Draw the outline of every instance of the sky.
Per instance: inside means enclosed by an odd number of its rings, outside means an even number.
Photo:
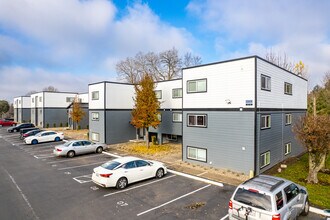
[[[0,98],[13,102],[13,98],[24,95],[31,91],[39,91],[51,85],[61,91],[88,92],[88,84],[101,81],[119,81],[115,68],[117,62],[140,52],[158,52],[175,48],[183,55],[188,52],[201,57],[203,64],[254,55],[265,57],[266,53],[271,50],[280,54],[286,54],[292,62],[303,61],[308,69],[309,90],[321,83],[325,72],[330,71],[330,0],[248,0],[134,0],[0,0]]]

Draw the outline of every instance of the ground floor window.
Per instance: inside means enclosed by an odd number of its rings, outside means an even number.
[[[91,137],[93,141],[99,141],[99,133],[92,132],[92,133]]]
[[[285,155],[292,153],[291,152],[291,143],[286,143],[285,146]]]
[[[190,159],[206,162],[207,160],[207,151],[206,149],[194,147],[188,146],[187,149],[187,158]]]
[[[270,151],[269,151],[267,152],[266,152],[260,155],[260,168],[262,168],[270,164]]]

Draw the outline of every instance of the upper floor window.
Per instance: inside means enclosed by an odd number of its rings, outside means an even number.
[[[182,122],[182,113],[177,112],[173,112],[173,122]]]
[[[182,98],[182,88],[176,88],[172,90],[172,98]]]
[[[285,82],[284,85],[284,93],[290,95],[292,95],[292,84]]]
[[[285,124],[288,125],[292,124],[292,114],[286,114],[285,117]]]
[[[92,100],[99,100],[99,91],[93,91],[92,94]]]
[[[205,79],[200,79],[198,80],[193,80],[187,81],[187,93],[191,93],[206,92],[207,90],[207,80]]]
[[[157,100],[158,99],[162,99],[162,90],[157,90],[155,92]]]
[[[32,98],[32,103],[34,103],[34,98]]]
[[[39,97],[39,102],[42,102],[42,97]]]
[[[74,101],[74,97],[66,97],[66,102],[73,102]]]
[[[202,115],[188,114],[188,126],[201,127],[207,127],[207,115]]]
[[[271,116],[269,115],[262,115],[261,118],[261,129],[263,129],[270,128],[271,126]]]
[[[261,75],[261,89],[264,90],[271,91],[271,77],[265,75]]]
[[[19,105],[21,103],[19,99],[18,102]]]

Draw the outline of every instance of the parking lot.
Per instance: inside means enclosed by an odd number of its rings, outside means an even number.
[[[25,145],[17,133],[8,133],[5,128],[0,128],[0,156],[1,189],[0,212],[3,219],[226,219],[229,199],[235,187],[229,185],[219,186],[210,184],[170,173],[161,179],[151,179],[130,185],[124,191],[113,188],[102,188],[92,182],[91,177],[94,168],[115,157],[105,154],[90,154],[79,156],[73,158],[55,157],[52,153],[54,146],[61,142],[55,142],[32,145]],[[316,216],[310,215],[308,219],[321,219]]]

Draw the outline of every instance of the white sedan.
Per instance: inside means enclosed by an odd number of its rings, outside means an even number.
[[[30,136],[24,139],[25,143],[28,144],[37,144],[43,142],[59,141],[64,139],[64,134],[61,132],[48,131],[44,131],[37,134],[33,136]]]
[[[61,156],[74,157],[74,156],[79,154],[94,153],[102,153],[103,150],[107,149],[107,145],[98,143],[96,143],[86,140],[73,140],[65,143],[61,145],[55,146],[55,148],[52,152],[57,156]]]
[[[155,161],[144,160],[136,157],[121,157],[105,163],[98,167],[94,168],[94,171],[92,175],[92,179],[94,183],[103,187],[116,187],[119,189],[124,189],[128,184],[139,181],[155,177],[157,178],[161,178],[167,173],[167,169],[163,163]]]

